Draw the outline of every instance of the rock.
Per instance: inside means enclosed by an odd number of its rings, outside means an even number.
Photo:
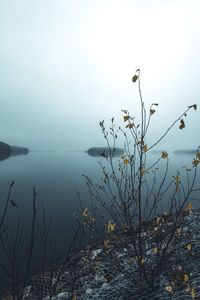
[[[90,288],[88,288],[85,293],[88,294],[92,294],[93,290]]]
[[[94,259],[98,256],[98,253],[99,255],[102,251],[102,249],[96,249],[98,250],[93,250],[91,254],[91,258]]]
[[[66,300],[70,299],[69,293],[67,292],[62,292],[58,294],[57,295],[52,297],[51,300]],[[48,296],[44,299],[46,300],[50,300],[50,297]]]

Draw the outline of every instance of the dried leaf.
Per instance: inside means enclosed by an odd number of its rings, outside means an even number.
[[[189,280],[189,276],[186,274],[184,274],[184,279],[183,277],[184,282],[188,282]]]
[[[136,83],[135,82],[137,81],[138,77],[139,76],[135,75],[132,77],[132,82]]]
[[[130,129],[134,127],[134,124],[132,123],[128,123],[130,124],[126,125],[126,128],[130,128]]]
[[[195,104],[193,104],[193,107],[196,112],[197,109],[197,105]]]
[[[109,242],[109,240],[104,240],[104,242],[103,243],[106,248],[108,248]]]
[[[168,153],[166,151],[162,151],[162,158],[165,159],[168,157]]]
[[[194,286],[191,290],[191,295],[193,299],[196,297],[196,294]]]
[[[200,152],[197,152],[196,156],[199,161],[200,159]]]
[[[188,108],[192,108],[193,107],[196,112],[197,108],[197,105],[195,104],[188,106]]]
[[[171,177],[177,182],[175,183],[178,183],[180,182],[180,176],[178,175],[174,176]]]
[[[128,120],[129,120],[130,116],[127,115],[122,118],[124,118],[124,122]]]
[[[189,245],[186,245],[186,249],[189,251],[193,250],[192,249],[192,245],[191,244],[187,244]]]
[[[165,287],[166,291],[167,291],[171,293],[173,292],[173,287],[168,285],[168,286]]]
[[[142,266],[145,262],[144,258],[140,257],[138,257],[138,261]]]
[[[188,285],[185,290],[186,292],[190,292],[190,286]]]
[[[193,203],[188,203],[185,209],[185,211],[191,211],[193,207],[192,204]]]
[[[77,296],[76,293],[74,293],[72,299],[73,300],[77,300]]]
[[[199,164],[200,160],[199,159],[195,159],[192,161],[193,167],[195,167]]]
[[[147,152],[148,148],[146,144],[142,147],[143,152]]]
[[[83,211],[82,215],[84,216],[82,217],[88,217],[89,215],[88,207],[87,209],[86,207]]]
[[[181,119],[180,122],[179,128],[182,129],[185,127],[185,123],[183,119]]]
[[[161,217],[157,217],[156,221],[156,225],[159,225],[162,219]]]
[[[113,232],[115,230],[116,224],[111,221],[109,221],[107,227],[107,231],[109,232]]]
[[[128,165],[130,161],[126,158],[123,160],[125,165]]]
[[[153,252],[154,254],[158,253],[158,248],[156,247],[153,248]]]
[[[150,115],[153,115],[156,111],[157,110],[151,109],[150,110]]]

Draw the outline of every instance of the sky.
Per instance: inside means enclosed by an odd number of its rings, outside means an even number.
[[[141,68],[141,84],[144,102],[148,110],[151,103],[160,103],[153,116],[147,140],[148,145],[152,144],[189,105],[196,104],[200,107],[200,16],[200,0],[156,0],[51,0],[0,0],[0,140],[13,145],[26,146],[33,150],[63,149],[74,150],[85,150],[93,146],[104,146],[104,141],[99,126],[99,121],[104,120],[109,127],[111,118],[115,117],[116,126],[121,125],[123,116],[121,109],[127,109],[139,121],[140,104],[137,85],[131,81],[136,69]],[[200,144],[199,131],[200,114],[198,110],[189,113],[185,120],[186,127],[181,131],[177,124],[166,139],[157,147],[168,149],[195,148]],[[118,146],[123,142],[120,138]]]

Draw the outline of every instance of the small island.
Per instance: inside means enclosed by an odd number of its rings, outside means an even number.
[[[88,155],[95,157],[101,156],[104,157],[109,157],[111,154],[112,158],[114,156],[119,156],[124,154],[124,150],[122,148],[104,147],[92,147],[87,150]]]
[[[0,142],[0,159],[1,161],[6,159],[10,157],[11,156],[21,155],[25,155],[29,153],[29,149],[25,147],[12,146],[6,143],[2,142]]]

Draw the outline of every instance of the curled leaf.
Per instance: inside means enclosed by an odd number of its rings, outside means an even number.
[[[148,148],[146,144],[142,147],[142,149],[144,153],[147,152]]]
[[[156,111],[157,110],[151,109],[150,110],[150,115],[153,115]]]
[[[131,116],[126,115],[125,117],[124,115],[124,122],[128,121],[130,117]]]
[[[188,106],[188,108],[194,108],[195,112],[197,109],[197,105],[195,104]]]
[[[126,125],[126,128],[130,128],[130,129],[134,127],[134,124],[132,123],[128,123],[130,124]]]
[[[161,217],[157,217],[156,221],[156,225],[158,225],[162,222],[162,218]]]
[[[132,78],[132,82],[136,83],[135,82],[137,81],[138,77],[138,75],[134,75]]]
[[[189,251],[193,250],[192,249],[192,245],[191,244],[187,244],[189,245],[186,245],[186,249]]]
[[[168,153],[166,151],[162,151],[162,158],[165,159],[168,157]]]
[[[193,167],[199,166],[198,165],[200,161],[199,159],[195,159],[192,161]]]
[[[180,122],[179,129],[183,129],[185,127],[185,123],[183,119],[181,119]]]

